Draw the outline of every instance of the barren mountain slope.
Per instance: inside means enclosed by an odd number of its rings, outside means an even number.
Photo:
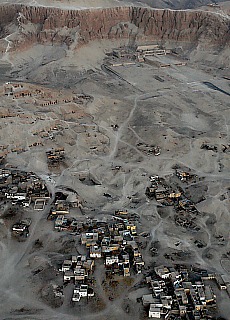
[[[114,39],[125,38],[132,36],[140,40],[148,38],[148,40],[169,40],[191,42],[195,42],[198,40],[209,42],[209,44],[224,44],[229,41],[230,37],[229,24],[230,19],[222,14],[203,11],[182,11],[160,10],[138,7],[122,7],[99,9],[73,10],[63,10],[56,8],[50,8],[19,5],[5,5],[0,7],[0,23],[2,35],[8,35],[10,30],[14,29],[17,34],[14,45],[16,49],[25,42],[25,45],[36,42],[53,44],[58,43],[69,45],[73,42],[76,36],[78,44],[84,44],[96,39]]]
[[[63,1],[57,0],[38,0],[34,1],[24,0],[6,0],[8,1],[1,0],[2,3],[7,3],[16,4],[14,3],[30,4],[46,6],[58,7],[63,8],[85,8],[106,7],[121,6],[129,4],[146,7],[147,6],[155,8],[160,8],[183,9],[188,9],[197,8],[205,5],[218,3],[220,4],[224,1],[220,0],[215,1],[203,0],[129,0],[71,0],[67,0]]]

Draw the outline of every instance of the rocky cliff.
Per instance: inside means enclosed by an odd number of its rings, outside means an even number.
[[[202,11],[182,11],[164,10],[139,7],[122,7],[98,9],[76,10],[63,10],[56,8],[52,8],[18,5],[0,5],[0,25],[1,37],[7,36],[14,27],[14,33],[18,35],[14,39],[14,47],[18,47],[35,43],[40,43],[65,44],[70,47],[73,42],[78,45],[82,45],[96,39],[115,39],[132,37],[137,40],[170,40],[196,43],[198,41],[216,45],[223,45],[230,42],[230,23],[229,19],[219,14],[210,13]]]

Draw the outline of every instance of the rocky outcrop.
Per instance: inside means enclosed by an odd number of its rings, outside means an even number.
[[[202,11],[188,11],[156,10],[152,10],[144,8],[133,8],[133,15],[132,20],[138,28],[144,30],[144,36],[151,37],[158,39],[181,41],[192,42],[196,42],[200,39],[213,44],[217,43],[220,44],[224,44],[230,41],[230,20],[227,20],[219,15],[214,14]]]
[[[98,9],[76,10],[63,10],[56,8],[52,8],[18,5],[2,5],[0,8],[0,24],[2,36],[7,34],[9,29],[8,26],[13,24],[20,34],[14,42],[15,47],[19,47],[26,44],[41,43],[64,44],[70,46],[72,42],[82,45],[96,39],[115,39],[133,37],[138,40],[170,40],[197,43],[198,41],[216,45],[223,45],[230,42],[230,24],[229,19],[217,14],[201,11],[182,11],[164,10],[139,7],[121,7]]]

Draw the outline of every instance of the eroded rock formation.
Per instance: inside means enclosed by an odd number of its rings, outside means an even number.
[[[14,46],[19,47],[26,43],[29,45],[35,43],[40,43],[65,44],[69,46],[76,40],[78,45],[82,45],[96,39],[113,39],[133,37],[138,40],[170,40],[196,43],[198,41],[216,45],[223,45],[230,42],[230,20],[219,14],[200,11],[181,11],[163,10],[140,7],[122,7],[99,9],[75,10],[63,10],[56,8],[50,8],[19,5],[2,5],[0,8],[0,28],[2,36],[9,34],[9,26],[13,25],[20,35],[14,39]]]

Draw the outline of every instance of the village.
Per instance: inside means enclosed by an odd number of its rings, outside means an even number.
[[[138,214],[131,213],[126,210],[117,210],[101,219],[87,217],[83,215],[78,218],[71,217],[71,211],[76,208],[80,212],[84,213],[84,201],[77,196],[76,192],[67,189],[62,192],[60,190],[53,195],[49,192],[44,181],[32,172],[24,172],[16,169],[1,167],[0,174],[1,202],[14,208],[22,208],[26,210],[30,207],[39,213],[50,203],[50,211],[47,217],[47,223],[52,222],[54,230],[61,233],[65,232],[71,235],[84,248],[84,254],[76,255],[67,255],[59,267],[59,272],[62,277],[63,285],[54,288],[55,296],[61,299],[65,299],[63,288],[70,283],[74,285],[70,302],[77,305],[82,299],[90,303],[96,296],[97,277],[93,276],[99,262],[103,260],[105,279],[122,278],[132,278],[137,275],[148,292],[140,296],[137,300],[142,302],[142,309],[147,318],[164,319],[214,319],[215,313],[218,306],[218,290],[224,291],[230,296],[230,282],[225,276],[196,267],[192,265],[174,263],[173,267],[165,265],[157,265],[151,268],[146,266],[141,243],[141,239],[148,230],[143,230],[140,223],[140,218]],[[157,176],[150,176],[150,185],[146,190],[146,196],[164,206],[173,206],[175,211],[175,223],[184,228],[196,229],[195,218],[200,214],[193,202],[184,195],[183,188],[179,187],[175,189],[164,179]],[[15,221],[11,227],[12,235],[20,241],[25,241],[30,235],[29,231],[32,220],[23,215],[21,220],[17,220],[17,210],[11,217],[12,209],[8,209],[4,219]],[[196,181],[200,179],[197,175],[179,168],[175,168],[174,178],[179,180],[182,186],[192,181]],[[58,150],[58,158],[61,152],[61,161],[64,150]],[[112,293],[109,299],[113,301]],[[51,152],[46,154],[49,158]]]
[[[207,319],[213,316],[217,305],[216,296],[213,290],[213,286],[216,289],[218,285],[219,290],[227,290],[227,287],[221,275],[209,273],[205,270],[200,270],[192,266],[175,265],[175,268],[162,266],[155,267],[153,276],[146,277],[146,281],[149,287],[150,293],[142,296],[142,304],[149,307],[149,318],[180,319]]]
[[[144,29],[137,35],[133,25],[121,22],[101,41],[94,40],[77,48],[79,42],[85,39],[77,37],[79,27],[68,37],[68,27],[63,29],[61,37],[65,38],[68,44],[55,45],[55,40],[59,35],[50,30],[46,39],[27,52],[27,46],[20,55],[15,51],[14,33],[6,36],[14,26],[5,31],[2,46],[3,62],[13,69],[0,79],[0,135],[0,224],[1,316],[5,319],[29,319],[132,320],[156,319],[167,320],[228,320],[230,299],[229,172],[229,127],[226,97],[229,93],[229,77],[224,69],[213,67],[209,53],[197,50],[190,56],[189,51],[194,44],[168,40],[166,33],[164,39],[158,40],[154,37],[142,38]],[[33,26],[25,21],[21,26],[25,33],[31,36]],[[110,40],[114,31],[118,39]],[[52,45],[45,46],[50,36]],[[18,13],[17,21],[25,19]],[[207,60],[199,63],[200,55]],[[120,31],[129,37],[119,36]],[[141,14],[137,20],[146,19]]]

